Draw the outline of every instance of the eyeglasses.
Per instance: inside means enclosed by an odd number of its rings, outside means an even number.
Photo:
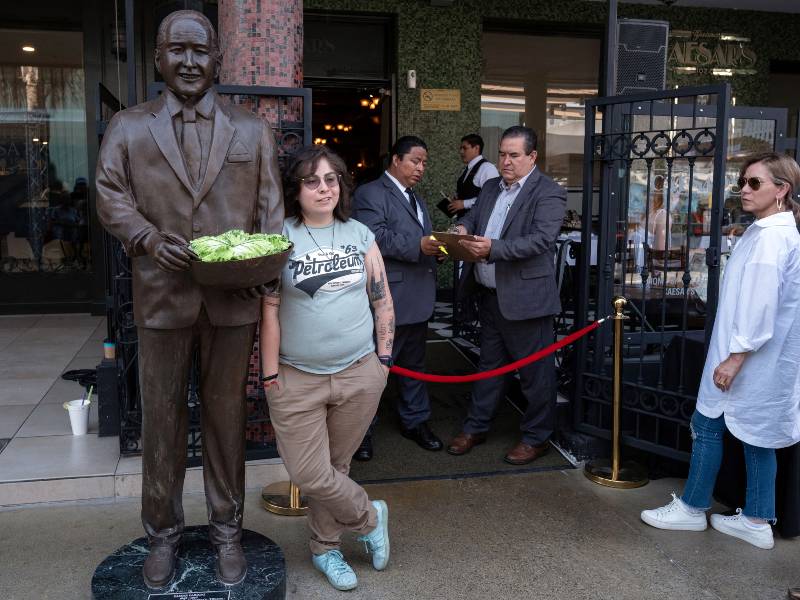
[[[753,177],[747,178],[743,177],[739,177],[737,181],[737,185],[740,190],[744,188],[746,184],[754,191],[758,191],[763,183],[767,181],[757,177]],[[780,186],[784,185],[784,181],[776,178],[772,181],[776,186]]]
[[[326,174],[321,178],[315,175],[312,175],[298,179],[307,190],[317,190],[319,187],[321,182],[324,181],[326,187],[331,188],[339,187],[340,174],[333,172],[331,172]]]

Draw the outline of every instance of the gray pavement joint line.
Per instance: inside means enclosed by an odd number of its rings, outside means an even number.
[[[97,328],[94,328],[82,341],[80,345],[64,366],[61,373],[54,379],[52,383],[44,393],[37,403],[37,408],[43,400],[58,382],[60,380],[68,365],[77,359],[79,354],[86,343],[90,341]],[[33,413],[27,417],[30,418]]]
[[[5,439],[9,440],[6,448],[16,436],[26,423],[31,417],[33,413],[41,402],[41,398],[36,404],[24,405],[20,406],[30,406],[32,407],[29,413],[10,437]]]
[[[10,346],[24,334],[28,332],[36,326],[43,317],[43,315],[38,315],[38,318],[30,325],[26,328],[21,328],[17,334],[7,342],[4,346],[0,347],[0,352],[2,352],[9,348]]]

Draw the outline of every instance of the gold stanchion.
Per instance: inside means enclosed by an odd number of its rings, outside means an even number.
[[[634,462],[630,461],[621,464],[620,456],[621,430],[622,358],[623,320],[627,318],[623,314],[623,309],[627,301],[623,296],[617,296],[612,300],[615,313],[612,318],[614,322],[613,357],[613,396],[612,409],[613,413],[612,434],[612,459],[599,459],[587,462],[584,472],[585,476],[596,483],[610,487],[628,489],[640,487],[649,482],[645,470]]]
[[[281,515],[288,516],[301,516],[306,514],[308,510],[308,505],[305,498],[301,496],[300,490],[295,484],[290,481],[285,481],[272,484],[263,488],[262,493],[262,502],[265,509],[270,512]]]

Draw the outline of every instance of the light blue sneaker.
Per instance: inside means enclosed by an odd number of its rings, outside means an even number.
[[[329,550],[322,555],[312,555],[312,562],[316,569],[325,574],[330,584],[337,590],[344,591],[355,589],[357,585],[357,577],[353,570],[343,557],[342,553],[337,550]]]
[[[377,512],[377,524],[374,530],[367,534],[359,537],[358,540],[364,542],[367,552],[372,554],[372,563],[374,568],[380,571],[386,568],[389,560],[390,552],[390,548],[388,528],[388,507],[385,501],[381,500],[373,500],[372,503]]]

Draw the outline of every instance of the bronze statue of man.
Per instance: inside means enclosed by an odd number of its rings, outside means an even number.
[[[245,578],[247,564],[240,544],[244,497],[244,469],[247,372],[264,286],[232,293],[197,286],[187,269],[193,255],[186,240],[236,229],[252,232],[281,232],[284,213],[275,142],[270,126],[247,111],[224,103],[211,87],[222,60],[214,27],[203,14],[193,11],[177,11],[167,16],[159,26],[154,61],[168,88],[158,99],[118,112],[111,121],[102,142],[96,173],[98,215],[103,226],[122,243],[132,260],[135,321],[138,329],[140,386],[143,411],[142,435],[143,455],[142,521],[151,547],[142,571],[146,585],[157,590],[169,584],[174,576],[176,555],[184,525],[182,494],[186,463],[188,419],[188,379],[194,350],[199,349],[202,445],[210,537],[217,556],[217,578],[230,586]]]

